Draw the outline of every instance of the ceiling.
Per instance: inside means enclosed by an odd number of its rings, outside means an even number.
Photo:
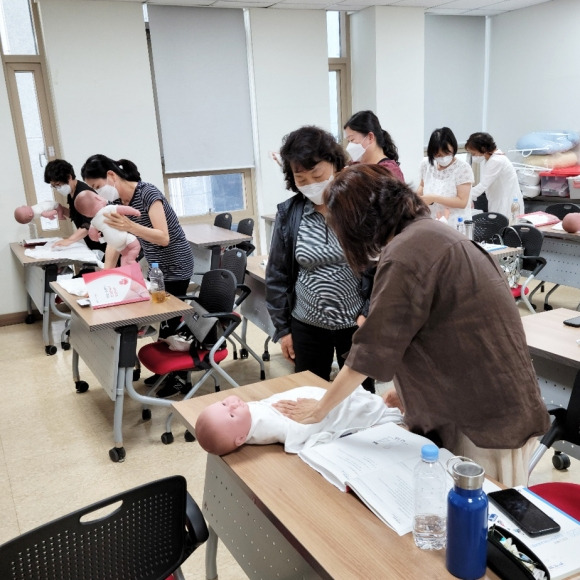
[[[195,6],[207,6],[225,8],[241,8],[258,7],[280,9],[315,9],[357,11],[372,6],[416,7],[423,8],[427,14],[444,15],[493,16],[507,12],[549,2],[553,0],[146,0],[116,0],[120,1],[130,1],[149,4],[164,5]]]

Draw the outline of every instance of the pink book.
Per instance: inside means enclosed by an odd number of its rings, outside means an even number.
[[[83,274],[92,308],[94,309],[117,305],[150,300],[150,296],[139,264],[134,263],[120,267]]]

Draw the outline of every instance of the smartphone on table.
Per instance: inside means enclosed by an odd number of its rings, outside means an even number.
[[[560,531],[560,525],[518,491],[512,488],[488,493],[488,497],[506,513],[519,527],[523,531],[531,537],[535,537]]]
[[[577,328],[580,327],[580,316],[572,318],[563,321],[563,324],[569,326]]]

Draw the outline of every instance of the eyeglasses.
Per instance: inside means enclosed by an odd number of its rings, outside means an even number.
[[[535,562],[526,554],[520,551],[514,543],[512,538],[507,538],[498,530],[494,524],[490,529],[490,533],[501,543],[503,547],[521,561],[522,564],[533,574],[534,580],[545,580],[546,578],[545,572],[539,568],[539,564]]]

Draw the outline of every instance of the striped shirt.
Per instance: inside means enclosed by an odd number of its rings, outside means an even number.
[[[313,206],[311,202],[307,200],[297,236],[295,256],[300,267],[295,288],[296,300],[292,316],[301,322],[326,329],[335,330],[353,327],[364,302],[360,289],[360,283],[348,265],[341,247],[333,231],[328,227],[324,218]]]
[[[157,245],[138,237],[148,264],[158,263],[166,281],[186,280],[191,278],[193,271],[193,255],[190,245],[178,220],[177,215],[164,196],[154,185],[139,181],[129,205],[141,212],[141,216],[129,216],[132,221],[149,228],[153,227],[149,217],[149,210],[153,204],[158,201],[162,202],[168,228],[169,238],[169,243],[166,247]],[[121,200],[116,200],[115,204],[120,204]]]

